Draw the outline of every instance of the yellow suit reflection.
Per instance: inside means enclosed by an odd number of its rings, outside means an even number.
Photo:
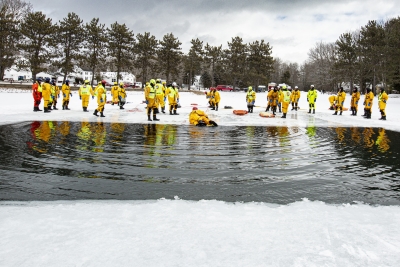
[[[60,125],[57,129],[60,133],[62,136],[60,143],[62,144],[67,140],[66,138],[70,133],[70,123],[69,121],[65,121],[60,124]]]
[[[123,123],[111,123],[111,135],[110,133],[111,143],[112,141],[114,145],[115,144],[121,143],[121,142],[123,139],[123,134],[125,130],[125,124]]]
[[[341,144],[345,144],[345,138],[346,128],[340,127],[338,127],[334,130],[336,130],[338,141]]]
[[[107,136],[105,124],[101,122],[96,122],[98,123],[94,125],[93,130],[94,131],[92,140],[95,144],[95,146],[92,150],[92,151],[97,152],[104,152],[104,145],[106,141],[106,134]]]
[[[381,128],[380,130],[379,128],[379,133],[378,137],[376,141],[376,145],[378,146],[378,150],[381,152],[385,153],[386,152],[390,149],[389,142],[390,144],[390,141],[387,136],[385,130],[386,129]]]
[[[78,141],[77,149],[82,150],[88,150],[89,144],[90,146],[91,134],[92,136],[91,124],[87,121],[82,121],[81,123],[81,127],[78,133],[77,132],[78,139],[79,143]]]
[[[46,153],[48,150],[47,146],[45,145],[50,142],[51,142],[52,137],[54,136],[56,127],[52,121],[43,121],[34,131],[34,133],[36,140],[40,141],[44,141],[46,144],[44,144],[39,142],[37,146],[32,146],[33,149],[41,153]]]
[[[367,148],[372,148],[374,146],[374,142],[372,136],[374,133],[373,129],[371,128],[365,128],[363,132],[364,140],[364,146]]]
[[[361,140],[361,136],[358,129],[359,128],[353,127],[351,129],[350,127],[351,134],[351,136],[352,140],[356,143],[354,144],[359,144]]]

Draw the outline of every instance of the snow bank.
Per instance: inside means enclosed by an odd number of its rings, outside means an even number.
[[[61,202],[2,202],[0,210],[0,227],[2,235],[0,242],[0,266],[7,266],[397,266],[400,261],[400,206],[384,206],[376,207],[360,204],[331,205],[305,200],[287,205],[276,205],[257,203],[228,203],[217,201],[200,201],[196,202],[180,200],[176,196],[176,200],[140,201],[87,201]]]

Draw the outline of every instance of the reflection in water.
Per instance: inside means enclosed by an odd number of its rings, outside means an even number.
[[[187,200],[207,198],[234,201],[266,201],[276,203],[286,203],[306,197],[334,203],[338,202],[358,200],[371,203],[399,202],[400,178],[400,163],[393,160],[400,155],[399,133],[372,128],[315,128],[315,118],[311,116],[306,129],[295,127],[255,127],[251,126],[221,127],[216,128],[157,124],[135,124],[107,123],[83,121],[79,123],[69,122],[35,122],[24,124],[0,126],[0,199],[50,199],[101,198],[142,199],[166,197],[173,195],[185,196]]]

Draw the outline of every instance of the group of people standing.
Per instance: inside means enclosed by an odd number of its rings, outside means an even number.
[[[68,106],[72,96],[69,79],[65,81],[62,86],[61,91],[54,80],[47,78],[44,81],[39,77],[32,86],[32,92],[34,100],[34,112],[40,111],[44,111],[39,108],[42,98],[43,100],[43,108],[45,113],[49,113],[52,110],[59,110],[56,106],[61,92],[63,96],[62,103],[62,110],[70,110]],[[87,108],[88,108],[90,97],[91,96],[93,100],[96,96],[98,106],[92,115],[98,116],[100,112],[100,117],[104,117],[104,107],[106,103],[106,81],[104,80],[100,81],[97,86],[93,89],[88,80],[85,80],[83,85],[81,85],[78,91],[79,97],[82,103],[82,108],[84,112],[89,112]],[[112,88],[112,93],[113,99],[112,104],[118,104],[121,110],[123,107],[126,102],[126,92],[122,81],[118,87],[117,81]]]
[[[280,118],[286,118],[290,103],[292,106],[292,110],[298,110],[298,104],[300,97],[300,91],[296,85],[295,88],[292,92],[288,90],[287,85],[280,86],[275,86],[273,89],[271,88],[268,89],[267,98],[268,104],[266,110],[267,113],[271,109],[274,116],[279,108],[279,113],[283,113],[283,116]],[[248,89],[246,96],[247,107],[249,113],[253,113],[253,109],[255,105],[256,93],[251,86]]]
[[[344,102],[346,98],[346,93],[341,86],[337,95],[333,95],[329,97],[330,105],[330,109],[335,111],[332,115],[342,115]],[[363,103],[364,107],[364,113],[365,114],[361,115],[367,119],[371,119],[373,102],[374,98],[374,94],[370,88],[367,88],[366,94],[365,94]],[[380,120],[386,120],[386,104],[389,98],[384,88],[381,88],[378,97],[378,107],[381,114]],[[352,92],[350,105],[350,109],[352,113],[351,116],[357,116],[358,109],[358,105],[361,95],[357,87],[354,87]],[[341,112],[338,114],[339,110]]]
[[[166,82],[162,82],[161,79],[152,79],[146,83],[145,89],[145,102],[147,105],[147,113],[148,121],[159,121],[156,114],[159,114],[159,107],[162,113],[165,113],[165,107],[167,98],[168,98],[169,110],[169,115],[178,115],[177,110],[179,103],[179,90],[176,82],[166,85]],[[153,118],[150,117],[153,112]]]

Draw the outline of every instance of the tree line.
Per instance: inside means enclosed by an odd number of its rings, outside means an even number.
[[[314,47],[309,50],[308,59],[303,64],[299,66],[295,63],[282,62],[276,58],[274,67],[275,69],[275,78],[299,84],[303,88],[308,88],[313,83],[318,89],[328,91],[337,91],[345,82],[352,88],[357,85],[361,91],[365,92],[366,88],[371,88],[376,93],[376,87],[383,87],[390,92],[394,90],[400,91],[400,17],[379,22],[374,20],[369,21],[366,25],[355,31],[341,34],[335,42],[330,43],[318,42]]]
[[[195,75],[201,75],[201,80],[206,88],[218,84],[230,84],[236,86],[243,86],[263,84],[267,83],[271,75],[273,68],[272,47],[263,40],[247,44],[239,37],[232,38],[228,45],[228,49],[222,49],[222,46],[213,46],[204,43],[198,39],[191,40],[191,46],[188,53],[183,53],[180,40],[171,33],[166,34],[160,41],[148,32],[135,34],[124,24],[114,23],[107,27],[96,18],[85,24],[77,14],[72,12],[58,22],[54,22],[43,13],[39,11],[34,12],[31,5],[20,0],[0,0],[0,79],[3,79],[5,70],[14,65],[19,69],[31,71],[33,79],[36,79],[36,74],[43,71],[53,73],[59,70],[64,74],[64,81],[68,74],[74,71],[74,67],[78,65],[93,72],[93,79],[101,79],[100,72],[109,71],[116,71],[118,79],[122,71],[134,72],[139,81],[145,82],[151,78],[160,77],[170,81],[174,80],[181,83],[192,84]]]

